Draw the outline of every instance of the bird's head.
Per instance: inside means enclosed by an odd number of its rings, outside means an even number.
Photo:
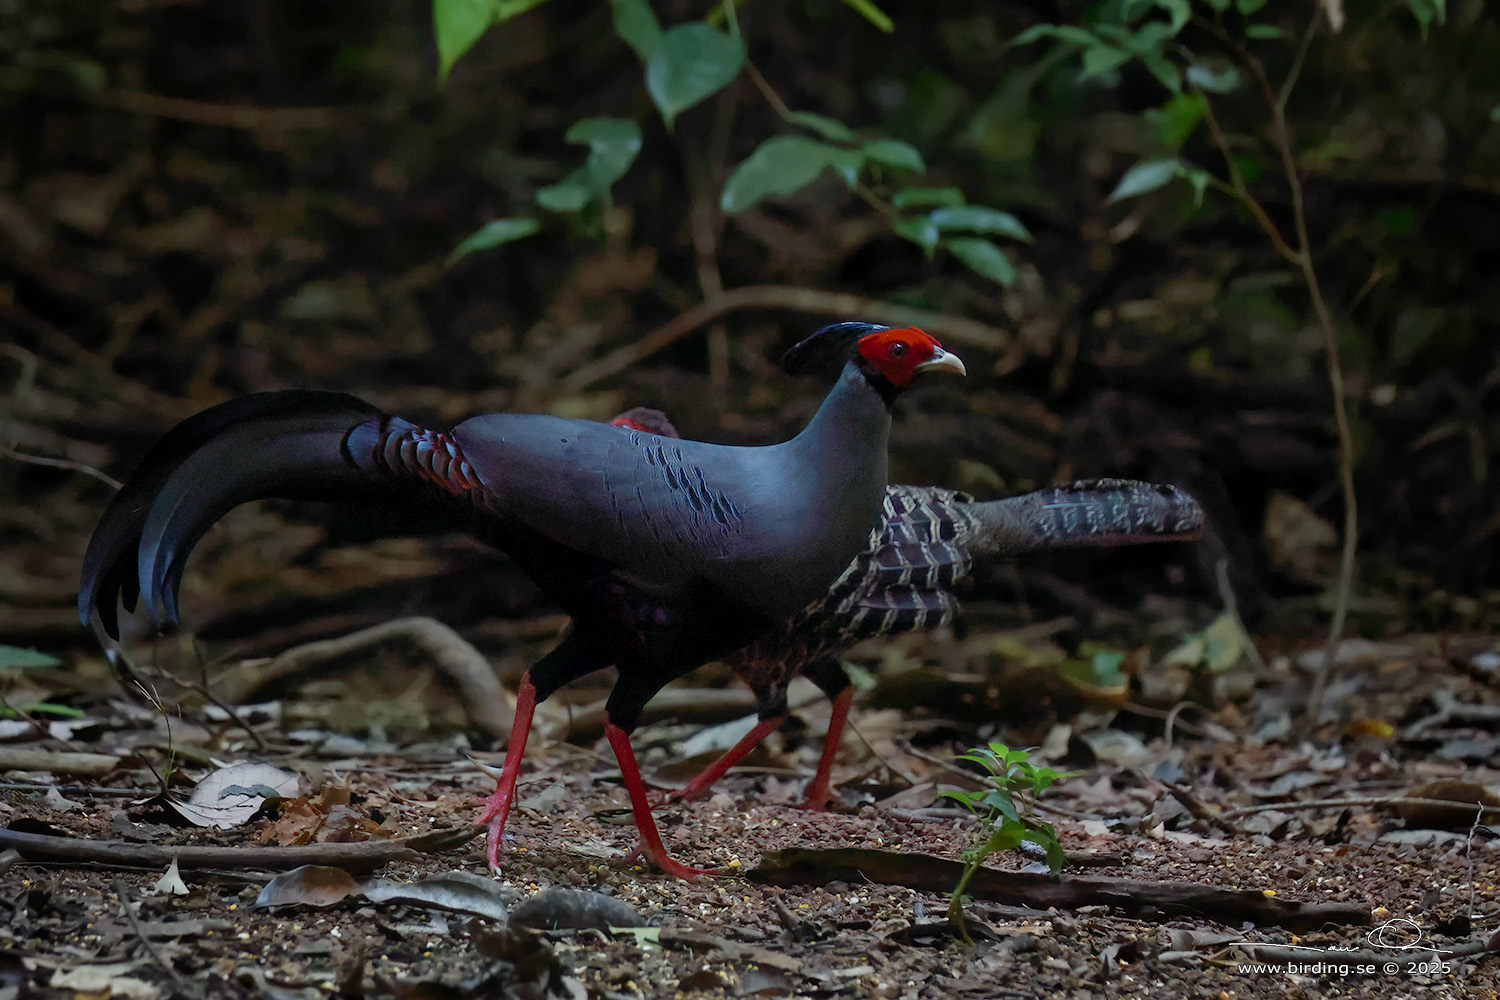
[[[937,339],[915,327],[895,328],[863,322],[843,322],[826,326],[788,350],[782,359],[783,367],[792,374],[804,373],[833,360],[852,360],[876,387],[895,391],[907,387],[915,377],[926,372],[942,372],[966,375],[965,365],[957,356],[943,349]]]

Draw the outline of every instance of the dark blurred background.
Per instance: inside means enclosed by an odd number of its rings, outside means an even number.
[[[0,36],[0,388],[8,461],[0,461],[0,632],[10,644],[87,644],[71,608],[81,551],[111,490],[85,469],[120,478],[172,422],[235,393],[293,385],[349,390],[414,419],[449,422],[481,410],[538,410],[601,420],[638,403],[666,409],[686,436],[729,442],[769,442],[793,432],[825,391],[774,367],[779,352],[829,318],[797,290],[879,299],[985,325],[998,336],[952,340],[971,377],[927,386],[904,403],[893,439],[893,476],[996,496],[1086,475],[1130,476],[1181,484],[1210,508],[1215,534],[1198,545],[1060,557],[981,575],[973,602],[1025,621],[1060,607],[1087,622],[1161,595],[1186,603],[1200,625],[1220,608],[1219,559],[1251,631],[1315,636],[1325,625],[1343,508],[1325,352],[1304,282],[1240,205],[1212,189],[1198,206],[1187,183],[1109,204],[1121,174],[1160,145],[1156,112],[1171,95],[1138,63],[1089,81],[1049,44],[1007,44],[1032,24],[1087,21],[1092,6],[1068,2],[889,4],[889,35],[836,0],[747,5],[737,13],[752,64],[787,105],[914,145],[927,163],[922,185],[960,187],[970,201],[1015,213],[1036,240],[1002,244],[1017,274],[1007,288],[895,234],[886,215],[833,176],[728,217],[717,208],[724,179],[766,138],[790,130],[746,75],[664,128],[606,4],[554,0],[491,29],[440,84],[430,6],[420,2],[130,0],[105,3],[4,0]],[[1344,30],[1316,34],[1286,108],[1314,262],[1335,319],[1356,443],[1361,545],[1351,623],[1357,633],[1496,627],[1500,507],[1500,22],[1483,0],[1449,0],[1445,22],[1422,28],[1404,4],[1347,3]],[[203,548],[186,586],[187,615],[205,635],[260,650],[414,611],[463,625],[546,611],[527,583],[474,545],[450,537],[349,547],[412,527],[288,505],[238,512]],[[606,208],[575,216],[539,211],[533,195],[579,166],[587,150],[563,139],[572,122],[601,115],[639,122],[643,149]],[[1290,239],[1294,209],[1261,95],[1250,80],[1213,104],[1249,189]],[[772,289],[594,381],[577,374],[726,288]],[[1257,17],[1288,32],[1254,48],[1274,82],[1285,78],[1313,5],[1273,0]],[[447,264],[454,247],[488,220],[523,215],[542,221],[537,235]],[[1202,123],[1183,141],[1182,156],[1224,178],[1224,162]],[[664,25],[712,15],[715,4],[655,3]],[[1209,51],[1214,37],[1194,22],[1179,42]]]

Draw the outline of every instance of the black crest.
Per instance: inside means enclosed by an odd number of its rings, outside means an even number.
[[[834,367],[835,363],[840,365],[849,359],[854,345],[867,334],[891,328],[880,324],[858,321],[846,321],[825,326],[792,347],[782,356],[781,363],[784,370],[791,374],[804,374]]]

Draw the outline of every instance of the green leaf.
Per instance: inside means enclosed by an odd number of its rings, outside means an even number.
[[[1250,16],[1260,11],[1266,4],[1269,0],[1236,0],[1236,6],[1241,15]]]
[[[564,136],[567,142],[589,145],[590,154],[585,167],[596,188],[605,191],[627,172],[642,148],[642,136],[639,126],[634,121],[606,118],[591,118],[577,121]]]
[[[810,112],[791,112],[786,119],[791,123],[809,128],[828,140],[836,142],[852,142],[855,138],[853,131],[835,119]]]
[[[1060,872],[1067,864],[1066,855],[1050,824],[1042,824],[1041,828],[1034,828],[1027,831],[1023,836],[1024,840],[1034,843],[1043,848],[1045,852],[1049,866],[1054,875]]]
[[[616,34],[632,49],[643,63],[648,62],[659,44],[662,34],[660,24],[648,0],[610,0]]]
[[[1222,14],[1228,10],[1231,5],[1232,0],[1206,0],[1209,6],[1218,13]]]
[[[1127,23],[1132,22],[1141,14],[1152,9],[1161,9],[1169,15],[1171,32],[1174,36],[1179,33],[1191,17],[1191,10],[1188,0],[1127,0],[1124,9],[1124,19]]]
[[[1033,237],[1022,223],[1010,213],[982,206],[964,205],[935,209],[928,217],[942,233],[957,232],[1003,235],[1024,242],[1031,242]]]
[[[1026,837],[1027,831],[1019,822],[1008,821],[992,829],[982,848],[983,854],[988,855],[1016,848]]]
[[[933,206],[942,207],[961,205],[965,203],[965,197],[962,191],[955,187],[931,188],[927,187],[905,189],[896,193],[892,198],[892,205],[898,209]]]
[[[1195,63],[1187,68],[1186,75],[1187,81],[1202,90],[1221,94],[1230,93],[1237,89],[1242,78],[1238,69],[1228,64],[1216,67],[1201,63]]]
[[[1446,0],[1407,0],[1409,9],[1418,22],[1421,30],[1422,38],[1426,39],[1427,29],[1434,21],[1441,26],[1446,23]]]
[[[1128,170],[1108,198],[1106,203],[1113,203],[1127,198],[1139,196],[1161,188],[1178,176],[1182,169],[1182,163],[1176,158],[1145,160],[1136,164]]]
[[[878,29],[888,34],[893,32],[894,28],[892,20],[870,0],[844,0],[845,4],[857,12]]]
[[[433,0],[433,12],[435,39],[440,61],[440,78],[445,79],[458,59],[473,46],[494,21],[494,0]]]
[[[871,140],[862,146],[861,151],[863,158],[894,167],[925,174],[926,168],[920,153],[915,147],[903,141],[889,138]]]
[[[1085,29],[1070,25],[1039,24],[1031,27],[1023,31],[1012,40],[1011,45],[1024,45],[1045,37],[1054,38],[1061,42],[1085,46],[1095,44],[1097,40],[1096,36]]]
[[[947,797],[955,800],[973,812],[977,812],[979,802],[978,793],[961,791],[950,789],[945,789],[940,792],[940,797]]]
[[[745,60],[745,48],[741,39],[729,36],[703,22],[675,26],[664,33],[648,59],[646,69],[647,89],[669,128],[679,113],[717,92],[734,80],[742,68]]]
[[[590,152],[585,164],[573,171],[558,183],[538,190],[535,197],[539,205],[551,211],[567,213],[579,212],[592,202],[608,203],[610,187],[630,169],[642,146],[641,131],[636,123],[624,119],[593,118],[577,121],[564,136],[570,142],[589,145]]]
[[[530,218],[515,217],[492,220],[463,240],[454,250],[448,259],[449,266],[467,256],[524,238],[536,232],[539,227],[538,221]]]
[[[1082,79],[1087,79],[1108,74],[1131,60],[1130,53],[1110,45],[1097,42],[1085,48],[1082,59]]]
[[[566,213],[573,213],[581,211],[594,199],[598,193],[591,180],[587,167],[579,167],[558,183],[536,190],[535,199],[540,206],[552,211]]]
[[[942,234],[928,215],[899,220],[893,224],[894,231],[899,235],[921,246],[925,254],[930,258],[933,254]]]
[[[1280,40],[1289,37],[1289,33],[1280,27],[1268,24],[1252,24],[1245,27],[1245,37],[1254,40]]]
[[[1012,822],[1020,822],[1019,812],[1012,796],[997,789],[991,789],[982,801],[987,806],[995,813]]]
[[[1001,249],[989,240],[977,237],[963,237],[944,241],[943,245],[971,270],[1004,286],[1010,285],[1016,277],[1014,267]]]
[[[27,715],[36,714],[45,714],[65,718],[80,719],[86,717],[86,713],[82,710],[75,707],[51,702],[38,702],[31,704],[18,706],[18,713]]]
[[[1208,107],[1207,97],[1200,91],[1190,91],[1175,95],[1159,108],[1149,109],[1143,113],[1143,117],[1152,124],[1163,143],[1174,148],[1179,147],[1188,139],[1207,113]]]
[[[1204,169],[1193,167],[1186,167],[1182,173],[1183,178],[1191,185],[1194,191],[1194,207],[1201,207],[1206,190],[1214,180],[1213,175]]]
[[[725,183],[720,200],[721,210],[731,214],[745,210],[767,197],[793,195],[817,180],[826,169],[834,169],[847,179],[851,171],[857,173],[861,154],[801,136],[776,136],[765,141],[744,161],[738,166]]]
[[[0,668],[47,668],[60,666],[62,661],[54,657],[35,650],[6,645],[0,645]]]

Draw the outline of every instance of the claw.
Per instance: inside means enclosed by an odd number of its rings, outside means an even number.
[[[473,756],[469,756],[470,762],[481,772],[492,779],[498,781],[504,777],[502,769],[494,766]]]

